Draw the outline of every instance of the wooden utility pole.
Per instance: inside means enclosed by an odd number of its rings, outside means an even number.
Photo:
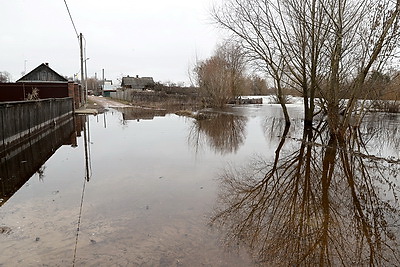
[[[87,76],[87,60],[90,58],[86,58],[86,52],[85,54],[84,64],[85,72],[84,76],[85,78],[85,103],[87,103],[88,97],[88,90],[87,79],[88,81]]]
[[[105,80],[104,69],[102,69],[102,93],[104,96],[104,90]]]
[[[80,46],[80,51],[81,69],[81,103],[85,103],[86,105],[85,93],[86,87],[85,89],[84,82],[84,73],[83,56],[83,36],[81,32],[79,36]]]

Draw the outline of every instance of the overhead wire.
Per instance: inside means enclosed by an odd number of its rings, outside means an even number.
[[[79,39],[79,35],[74,22],[70,11],[67,3],[66,0],[64,0],[65,5],[66,7],[71,21],[76,34]]]
[[[76,257],[77,253],[78,242],[80,229],[82,214],[84,199],[86,184],[89,180],[90,178],[88,173],[86,170],[86,176],[83,183],[81,198],[80,203],[80,207],[77,225],[77,229],[75,239],[75,243],[73,259],[72,265],[75,266]],[[64,0],[65,5],[67,9],[70,19],[76,34],[78,40],[80,39],[80,35],[79,35],[77,30],[73,19],[69,8],[67,3],[66,0]],[[85,41],[85,58],[86,56],[86,39]],[[85,137],[85,143],[86,141],[86,129],[84,129]]]

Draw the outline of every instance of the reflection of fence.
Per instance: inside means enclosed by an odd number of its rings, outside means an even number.
[[[69,115],[69,118],[58,123],[55,126],[42,131],[34,136],[26,139],[22,142],[18,142],[9,153],[1,154],[0,161],[0,200],[0,206],[20,188],[35,172],[39,172],[39,178],[43,173],[43,169],[39,169],[55,151],[62,145],[72,145],[77,144],[73,137],[74,137],[75,126],[73,117]]]
[[[0,103],[0,152],[16,143],[23,141],[23,139],[27,138],[39,133],[47,128],[55,125],[61,120],[71,117],[73,113],[73,102],[72,98],[60,98],[56,99],[48,99],[33,101],[24,101],[16,102]]]

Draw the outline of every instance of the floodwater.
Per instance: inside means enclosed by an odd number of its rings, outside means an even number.
[[[77,117],[62,128],[43,137],[45,141],[35,141],[2,161],[2,197],[0,205],[0,266],[249,266],[346,265],[369,265],[398,266],[399,207],[396,194],[399,183],[397,178],[398,136],[399,117],[379,115],[370,119],[348,143],[338,143],[337,150],[331,151],[333,140],[320,129],[319,134],[304,129],[300,118],[301,106],[292,106],[289,110],[294,119],[290,129],[285,129],[278,105],[256,105],[230,108],[222,111],[208,112],[201,121],[172,114],[138,114],[127,109],[114,110],[95,116]]]

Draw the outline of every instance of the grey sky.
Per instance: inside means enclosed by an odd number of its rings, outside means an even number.
[[[88,76],[93,76],[96,71],[99,78],[104,67],[106,78],[115,80],[122,75],[152,76],[157,81],[188,82],[188,70],[194,63],[197,58],[202,59],[210,56],[219,40],[218,32],[210,22],[208,12],[214,0],[115,0],[111,1],[77,0],[66,0],[72,14],[78,33],[82,31],[87,42],[86,48]],[[65,6],[64,0],[13,0],[11,1],[2,1],[0,21],[2,28],[0,36],[0,71],[9,71],[14,81],[20,78],[25,66],[27,72],[47,61],[53,69],[63,75],[72,76],[80,71],[79,54],[79,44]]]

